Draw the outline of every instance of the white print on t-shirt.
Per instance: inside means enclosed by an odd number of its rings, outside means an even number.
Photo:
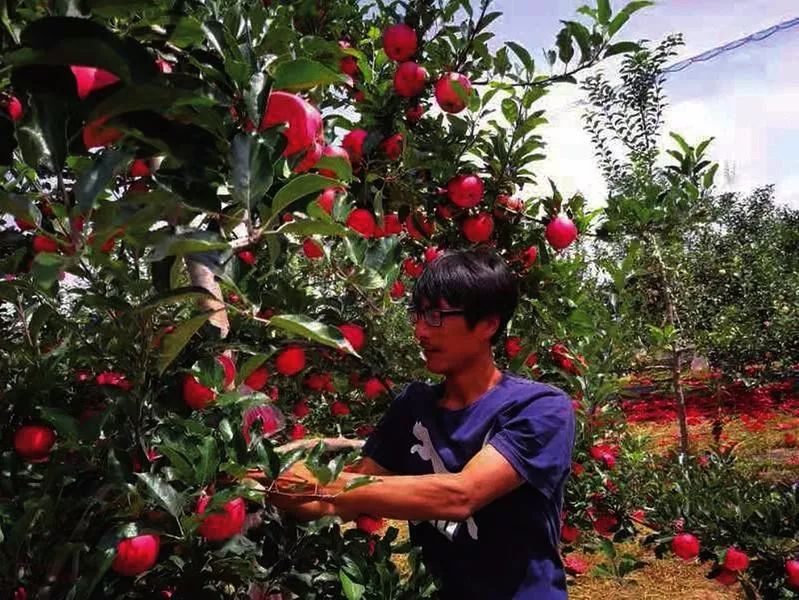
[[[430,437],[428,430],[421,422],[417,421],[412,430],[414,435],[421,444],[416,444],[411,447],[410,452],[418,454],[422,460],[432,463],[433,472],[437,474],[444,474],[451,473],[446,467],[443,461],[434,446]],[[436,520],[437,521],[428,521],[452,542],[457,532],[464,522]],[[467,531],[472,539],[478,539],[478,529],[473,517],[469,517],[465,522],[467,526]],[[417,524],[419,520],[412,523]]]

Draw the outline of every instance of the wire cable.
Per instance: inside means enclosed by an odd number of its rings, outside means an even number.
[[[710,61],[721,55],[738,49],[748,44],[762,41],[781,31],[786,31],[795,27],[799,27],[799,16],[748,35],[744,37],[713,48],[697,55],[665,67],[662,71],[664,75],[681,72],[694,64]],[[557,116],[573,109],[589,104],[584,98],[573,102],[564,109],[549,113],[550,116]]]

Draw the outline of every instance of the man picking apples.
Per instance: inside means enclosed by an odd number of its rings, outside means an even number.
[[[575,426],[571,401],[562,390],[497,369],[491,348],[498,342],[518,303],[517,283],[503,260],[490,250],[445,252],[426,266],[413,291],[410,319],[429,371],[445,376],[442,384],[412,383],[396,398],[364,446],[362,459],[352,471],[319,490],[321,495],[301,498],[270,494],[270,501],[302,518],[315,518],[332,513],[351,520],[361,515],[409,520],[412,543],[422,547],[426,565],[442,582],[441,598],[464,600],[546,600],[567,598],[565,571],[558,549],[563,492],[570,468]],[[297,467],[275,484],[314,479],[304,467]],[[347,482],[364,474],[376,476],[375,482],[345,491]]]

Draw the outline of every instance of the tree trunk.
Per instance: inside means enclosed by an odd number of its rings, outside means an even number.
[[[671,366],[672,383],[676,401],[678,422],[680,433],[680,447],[682,455],[687,455],[689,442],[684,393],[680,378],[682,366],[681,348],[679,342],[679,336],[672,341],[672,349],[673,355]],[[650,239],[652,245],[653,253],[658,265],[666,304],[666,321],[678,332],[679,321],[669,282],[668,273],[656,240],[653,235]]]

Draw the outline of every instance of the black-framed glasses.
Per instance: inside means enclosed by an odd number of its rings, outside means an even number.
[[[408,307],[408,317],[412,325],[418,322],[420,315],[424,318],[425,323],[432,327],[440,327],[444,317],[450,315],[465,314],[466,311],[462,309],[445,309],[433,308],[419,309],[412,307]]]

